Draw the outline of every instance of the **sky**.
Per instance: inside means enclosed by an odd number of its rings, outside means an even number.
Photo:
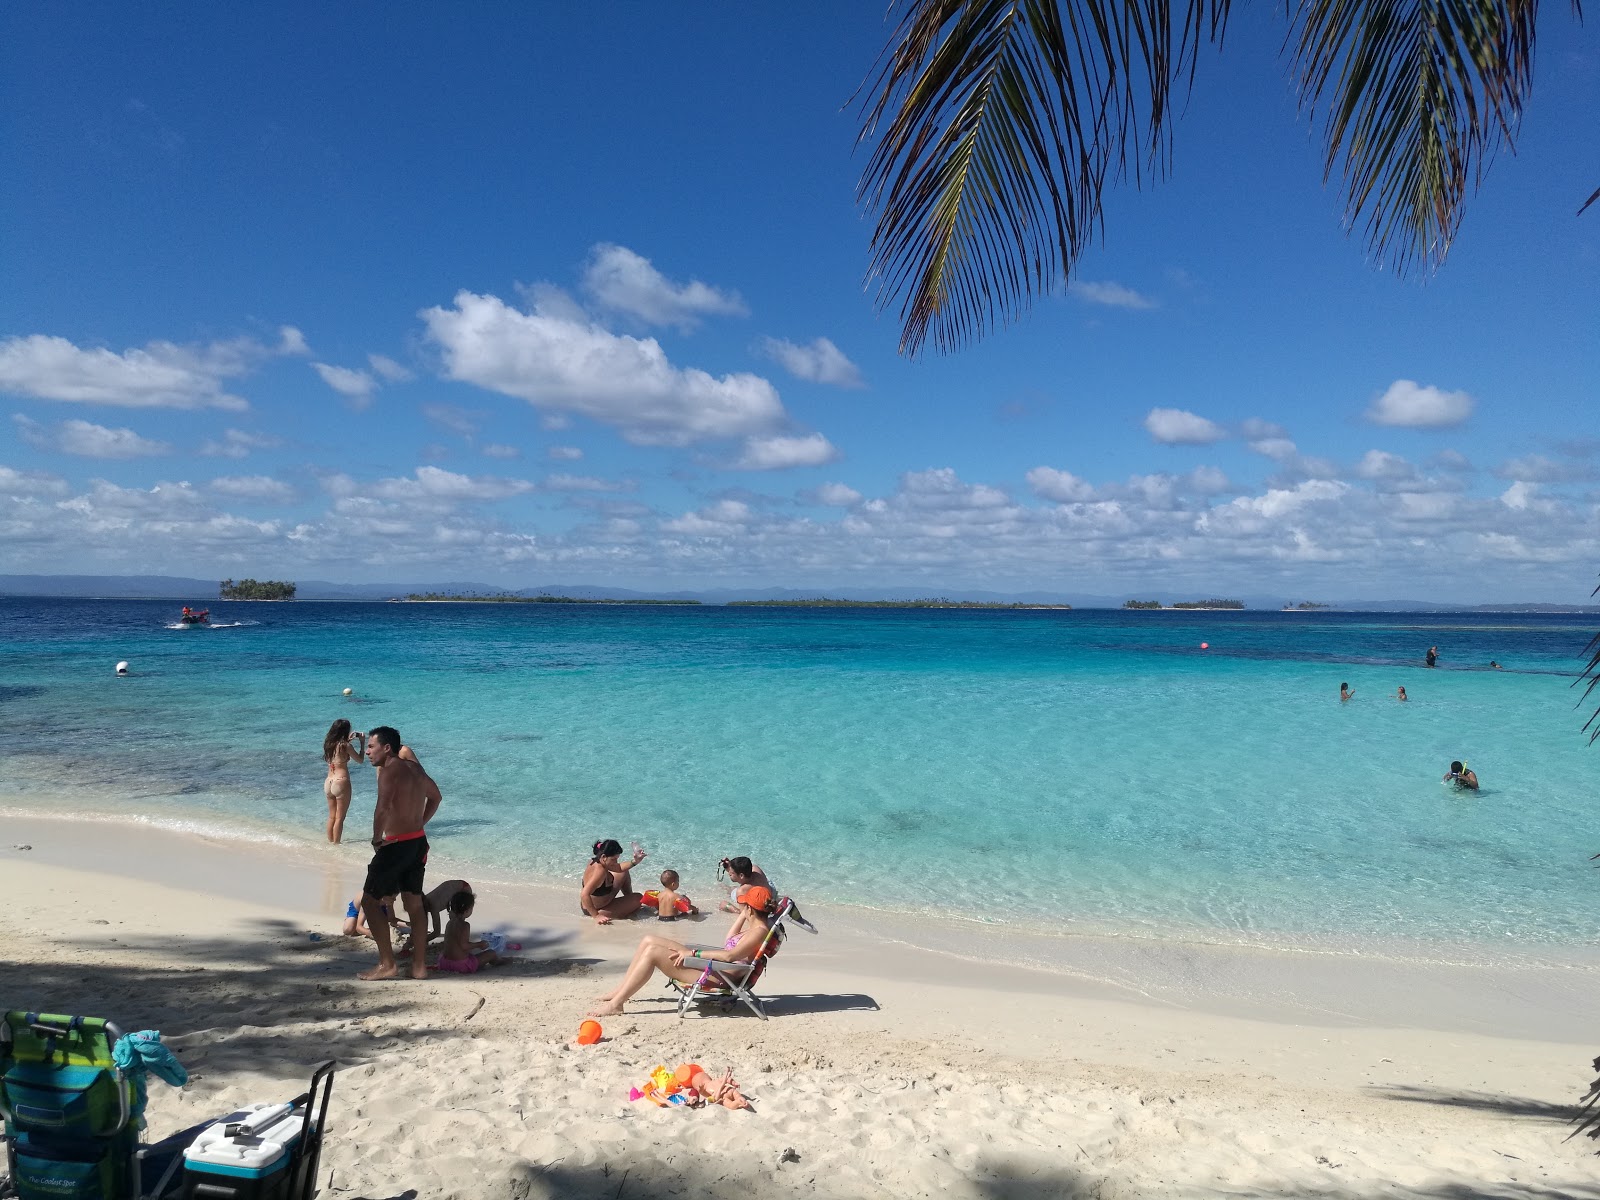
[[[890,33],[881,4],[747,5],[716,1],[695,5],[0,6],[0,572],[604,585],[646,589],[760,587],[1295,595],[1311,599],[1586,600],[1600,566],[1600,207],[1575,215],[1600,178],[1600,43],[1559,4],[1543,13],[1532,99],[1514,149],[1495,158],[1442,271],[1404,280],[1373,265],[1322,176],[1321,149],[1280,62],[1281,13],[1240,8],[1221,52],[1203,52],[1164,182],[1109,193],[1102,240],[1024,319],[953,355],[901,356],[897,315],[866,282],[872,221],[858,204],[860,88]]]

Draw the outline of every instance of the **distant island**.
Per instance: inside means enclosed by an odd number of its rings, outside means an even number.
[[[279,601],[294,600],[296,593],[296,583],[283,581],[257,581],[253,579],[229,580],[219,582],[219,598],[223,600],[252,600]]]
[[[1297,604],[1291,604],[1285,605],[1282,611],[1305,611],[1322,609],[1326,609],[1331,606],[1323,603],[1304,601]]]
[[[443,603],[583,604],[602,605],[698,605],[703,603],[698,599],[603,598],[590,598],[545,594],[526,596],[508,593],[492,594],[451,594],[430,592],[407,594],[403,602]]]
[[[1179,601],[1169,605],[1164,605],[1159,601],[1149,601],[1131,600],[1124,602],[1122,608],[1130,610],[1242,610],[1247,607],[1243,602],[1235,599],[1212,598],[1198,601]]]
[[[765,599],[728,601],[726,606],[773,607],[907,608],[1037,610],[1070,610],[1072,606],[1067,604],[1049,604],[1013,602],[956,601],[941,597],[904,600],[856,600],[819,597],[808,599]]]

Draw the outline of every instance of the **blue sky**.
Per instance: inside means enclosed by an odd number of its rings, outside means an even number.
[[[878,5],[738,6],[692,6],[311,6],[169,10],[100,5],[0,9],[0,264],[0,571],[188,574],[355,580],[473,579],[518,586],[560,581],[651,588],[738,585],[1273,592],[1330,598],[1583,599],[1599,566],[1600,210],[1573,215],[1600,180],[1600,47],[1562,6],[1546,6],[1532,103],[1516,150],[1495,160],[1442,273],[1404,282],[1374,267],[1349,235],[1276,53],[1283,30],[1272,12],[1241,9],[1223,54],[1204,54],[1166,183],[1111,194],[1103,243],[1025,320],[954,356],[899,357],[897,320],[863,286],[871,227],[855,204],[857,111],[846,106],[888,35]]]

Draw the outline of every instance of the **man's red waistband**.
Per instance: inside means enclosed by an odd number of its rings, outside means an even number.
[[[384,839],[384,844],[389,844],[419,839],[425,837],[425,830],[420,829],[415,831],[394,835],[386,835]]]

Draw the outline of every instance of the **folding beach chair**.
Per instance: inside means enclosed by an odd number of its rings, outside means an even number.
[[[117,1067],[111,1049],[123,1035],[117,1025],[101,1019],[10,1011],[0,1023],[0,1111],[12,1192],[22,1200],[139,1200],[176,1194],[183,1149],[199,1130],[198,1126],[150,1146],[141,1143],[136,1083]]]
[[[669,980],[668,985],[679,993],[678,1015],[681,1020],[692,1005],[714,1001],[729,1011],[741,1002],[763,1020],[768,1019],[763,1004],[754,993],[754,988],[763,976],[770,960],[787,938],[786,922],[791,920],[813,934],[818,930],[799,914],[791,898],[782,897],[766,935],[750,961],[732,962],[688,956],[682,961],[685,966],[701,970],[695,983],[686,986],[675,980]]]

